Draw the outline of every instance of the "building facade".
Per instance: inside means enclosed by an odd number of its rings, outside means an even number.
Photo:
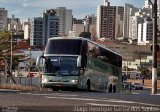
[[[20,18],[15,18],[14,14],[13,16],[12,14],[12,18],[8,18],[8,29],[9,31],[14,30],[16,32],[17,32],[22,30],[22,25],[20,21]]]
[[[47,42],[48,39],[52,37],[56,37],[59,36],[59,18],[56,14],[56,11],[53,9],[49,9],[51,10],[45,10],[43,13],[43,28],[42,26],[43,30],[43,45],[45,46]]]
[[[31,32],[30,27],[30,22],[24,22],[23,25],[24,35],[24,39],[29,39],[30,37],[30,30]]]
[[[79,35],[82,33],[80,32],[84,32],[84,27],[83,20],[81,19],[74,19],[73,21],[73,25],[72,34],[73,32],[72,36],[79,37]]]
[[[116,39],[118,35],[119,36],[123,34],[123,31],[119,29],[123,29],[123,15],[124,9],[123,7],[115,6],[110,6],[110,2],[107,1],[109,0],[104,0],[104,5],[98,6],[97,11],[97,27],[96,25],[97,37],[99,38],[112,39]]]
[[[7,29],[7,19],[8,11],[4,8],[0,8],[0,31],[5,30],[3,29]]]
[[[153,35],[153,23],[151,18],[147,18],[143,21],[145,22],[143,23],[138,24],[138,39],[137,44],[140,45],[145,45],[149,43],[150,43],[151,39],[152,41]]]
[[[157,15],[160,19],[160,0],[157,0]]]
[[[124,39],[128,39],[129,37],[129,29],[130,17],[134,15],[136,11],[137,12],[139,9],[134,7],[134,6],[129,4],[125,4],[124,9],[124,18],[123,31],[123,37]]]
[[[31,19],[31,28],[30,32],[31,30],[30,35],[30,45],[33,46],[42,46],[43,44],[43,18],[39,17],[34,17],[36,18]]]
[[[138,38],[138,24],[143,24],[146,18],[149,18],[151,16],[150,13],[148,13],[143,10],[139,10],[139,11],[135,13],[135,15],[130,17],[129,26],[129,40],[137,40]]]
[[[56,16],[60,17],[59,18],[59,34],[58,32],[59,36],[63,36],[67,35],[68,36],[69,35],[69,31],[71,31],[72,27],[72,17],[73,19],[72,10],[71,9],[67,9],[64,7],[56,7],[58,8],[54,9],[56,12]]]

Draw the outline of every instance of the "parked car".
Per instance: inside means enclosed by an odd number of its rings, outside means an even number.
[[[131,88],[135,90],[143,90],[143,85],[144,84],[135,82],[131,84]]]
[[[125,88],[129,88],[129,85],[132,83],[130,82],[123,82],[123,87]]]

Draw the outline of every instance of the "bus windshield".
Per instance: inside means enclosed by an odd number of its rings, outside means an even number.
[[[52,74],[53,75],[63,75],[61,76],[68,75],[66,76],[73,75],[78,75],[79,71],[77,65],[77,57],[51,57],[47,58],[45,66],[45,72],[48,73]]]
[[[63,39],[59,39],[55,40],[57,39],[53,40],[55,39],[48,41],[48,42],[46,46],[45,54],[69,54],[76,55],[80,55],[81,47],[82,40],[78,40],[74,39],[75,40]]]

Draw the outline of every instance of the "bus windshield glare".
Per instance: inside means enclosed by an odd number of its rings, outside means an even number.
[[[81,47],[82,40],[75,40],[77,39],[73,40],[66,39],[62,40],[58,39],[56,40],[51,40],[47,43],[46,47],[45,54],[69,54],[76,55],[80,55]]]

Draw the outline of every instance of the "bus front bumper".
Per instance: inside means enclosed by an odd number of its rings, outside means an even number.
[[[57,87],[58,88],[77,88],[77,86],[78,88],[77,83],[73,83],[61,82],[44,82],[46,83],[42,83],[42,87],[51,88]]]

